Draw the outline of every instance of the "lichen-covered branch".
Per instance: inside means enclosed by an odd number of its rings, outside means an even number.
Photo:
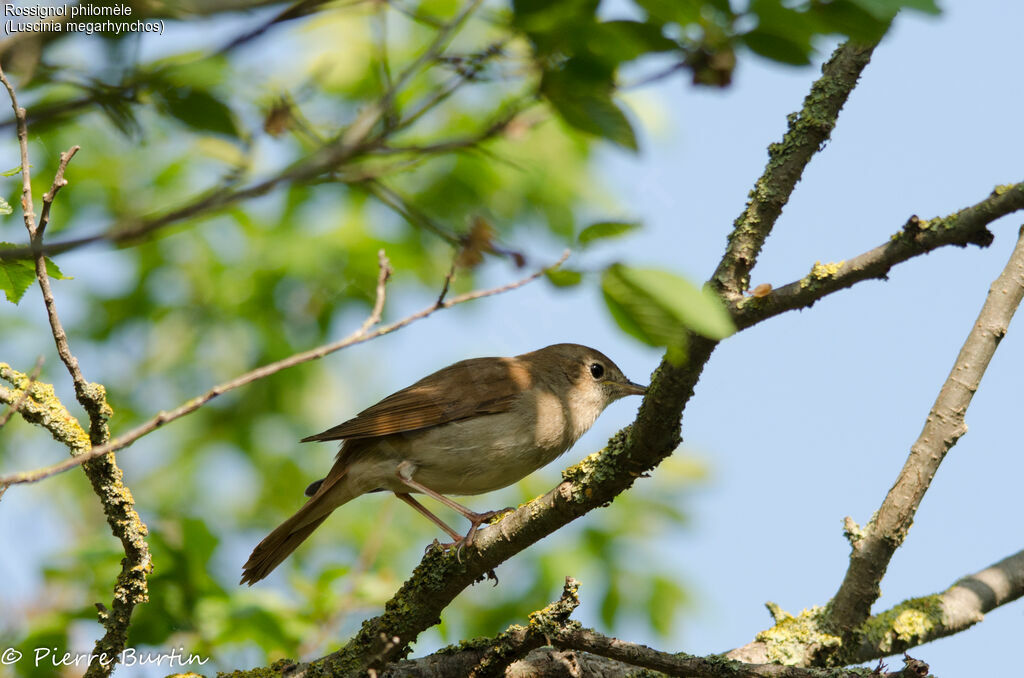
[[[386,678],[429,678],[460,675],[477,676],[470,667],[495,654],[502,655],[530,644],[537,643],[523,658],[496,673],[485,674],[497,676],[580,676],[599,675],[609,677],[637,676],[637,668],[647,671],[642,675],[674,676],[694,678],[863,678],[869,675],[875,678],[920,678],[927,675],[929,667],[922,661],[905,656],[902,670],[888,672],[882,664],[870,673],[864,669],[839,670],[832,668],[797,667],[771,663],[746,663],[719,656],[698,657],[681,653],[670,653],[609,637],[570,621],[555,621],[541,637],[533,637],[530,629],[515,626],[494,639],[480,639],[443,649],[434,654],[415,660],[396,663],[381,674]],[[598,657],[605,660],[598,670],[590,667]]]
[[[35,365],[32,370],[28,375],[28,383],[21,388],[21,395],[9,402],[0,394],[0,402],[7,403],[7,410],[0,417],[0,429],[2,429],[16,412],[18,412],[28,397],[28,391],[38,378],[42,368],[43,362],[43,357],[39,356]],[[4,363],[0,363],[0,373],[5,369],[10,370],[9,366]],[[6,489],[6,486],[0,485],[0,497]],[[1,373],[0,378],[3,378]]]
[[[993,236],[988,227],[994,220],[1024,209],[1024,182],[996,187],[985,199],[947,216],[924,220],[914,216],[884,244],[848,260],[814,265],[808,275],[762,296],[749,296],[733,302],[731,310],[738,328],[746,328],[764,319],[786,311],[809,307],[826,295],[868,279],[885,279],[893,266],[944,246],[954,245],[963,247],[972,244],[984,247],[992,244]]]
[[[14,369],[6,363],[0,363],[0,379],[10,384],[13,388],[0,387],[0,401],[14,408],[19,415],[26,421],[44,428],[60,443],[68,447],[73,456],[83,454],[90,449],[89,437],[78,421],[66,408],[55,394],[53,386]]]
[[[999,343],[1008,330],[1009,323],[1024,296],[1024,229],[1022,227],[1015,247],[1005,268],[990,288],[987,298],[960,352],[927,417],[921,434],[912,446],[907,461],[872,521],[853,540],[849,566],[843,581],[830,606],[830,620],[845,636],[869,617],[871,607],[880,595],[879,585],[893,554],[905,538],[919,504],[945,455],[966,431],[965,413]],[[1024,187],[1015,190],[1024,194]]]
[[[549,643],[550,639],[568,628],[577,628],[579,623],[568,620],[570,616],[580,603],[578,595],[579,581],[567,576],[560,599],[529,615],[529,625],[525,627],[514,625],[494,639],[490,647],[468,674],[468,678],[500,678],[505,675],[507,667],[533,650]]]
[[[862,678],[866,673],[861,669],[847,671],[768,664],[745,663],[720,656],[701,657],[663,652],[646,646],[619,640],[585,628],[568,618],[579,604],[577,580],[567,578],[560,599],[540,610],[530,614],[528,627],[514,625],[494,638],[481,638],[444,648],[433,654],[416,660],[396,662],[380,669],[371,668],[368,673],[386,678],[429,678],[453,676],[476,678],[601,675],[606,676],[635,676],[637,667],[659,675],[695,678]],[[270,667],[273,675],[301,678],[366,675],[334,664],[294,664],[284,661]],[[907,656],[903,670],[886,673],[881,665],[872,675],[878,678],[918,678],[927,674],[929,666]],[[235,671],[230,678],[266,676],[266,670],[258,669],[254,672]],[[400,639],[384,635],[387,646],[400,644]],[[601,668],[580,669],[595,664]]]
[[[122,474],[111,454],[87,463],[84,468],[94,491],[101,499],[104,512],[114,534],[120,540],[126,555],[114,588],[112,609],[101,608],[100,619],[107,633],[96,643],[94,654],[106,653],[107,658],[115,657],[124,649],[128,623],[134,606],[149,599],[146,577],[153,567],[146,542],[147,529],[135,511],[130,490],[122,483]],[[0,377],[14,388],[0,387],[0,401],[10,405],[18,403],[17,412],[24,419],[49,431],[55,440],[68,447],[73,456],[80,456],[92,449],[89,436],[56,396],[52,385],[34,379],[0,362]],[[113,662],[105,667],[98,661],[91,664],[87,676],[109,675]]]
[[[856,631],[856,643],[852,644],[844,659],[846,663],[861,663],[900,653],[928,642],[960,632],[981,621],[987,612],[1024,597],[1024,551],[1020,551],[976,573],[960,579],[944,592],[909,599],[864,621]],[[794,616],[770,606],[777,625],[759,634],[755,642],[728,652],[725,656],[739,661],[756,663],[790,661],[810,662],[814,659],[813,647],[830,638],[834,647],[840,647],[841,638],[828,632],[825,608],[814,608]]]
[[[610,658],[631,666],[654,670],[669,676],[693,678],[863,678],[865,674],[863,669],[844,670],[800,667],[775,664],[747,664],[718,656],[706,657],[667,653],[644,646],[608,637],[588,629],[566,629],[552,640],[555,646],[564,649],[574,649]],[[885,672],[881,667],[870,675],[876,678],[922,678],[928,674],[929,666],[918,660],[906,656],[904,669],[893,672]]]
[[[822,75],[813,85],[799,112],[789,116],[789,127],[781,142],[769,146],[769,160],[764,173],[756,182],[744,211],[737,219],[729,236],[726,252],[711,279],[712,286],[727,300],[736,300],[749,286],[749,276],[764,243],[811,159],[829,137],[842,107],[857,83],[859,76],[870,60],[875,44],[861,45],[848,41],[840,46],[823,66]]]
[[[960,632],[983,620],[985,614],[996,608],[1024,597],[1024,549],[998,562],[983,570],[960,579],[945,591],[933,595],[907,600],[891,609],[869,618],[859,629],[860,644],[852,661],[863,662],[905,651],[928,642]]]

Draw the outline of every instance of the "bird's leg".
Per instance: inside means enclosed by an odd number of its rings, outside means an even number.
[[[403,461],[398,465],[397,474],[402,483],[436,500],[461,514],[471,522],[471,528],[464,537],[457,538],[456,542],[462,542],[467,545],[472,545],[476,533],[480,525],[493,517],[515,509],[509,507],[499,510],[477,513],[412,479],[413,465],[407,461]],[[445,530],[449,535],[453,534],[449,530]],[[424,507],[420,506],[423,511],[427,511]]]
[[[397,493],[396,491],[395,496],[409,505],[422,515],[432,522],[446,533],[456,542],[461,540],[462,536],[445,523],[420,503],[407,493]]]

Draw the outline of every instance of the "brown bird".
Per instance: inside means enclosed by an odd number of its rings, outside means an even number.
[[[479,525],[502,511],[476,513],[443,495],[478,495],[511,485],[566,452],[610,403],[628,395],[644,395],[646,388],[628,380],[613,362],[597,350],[575,344],[558,344],[514,357],[487,357],[461,361],[442,369],[389,396],[346,422],[302,441],[343,441],[335,463],[327,476],[306,488],[307,503],[256,546],[245,565],[241,582],[251,585],[267,576],[337,508],[364,493],[389,490],[447,533],[458,544],[471,544]],[[463,537],[411,496],[411,492],[425,494],[464,515],[472,525]]]

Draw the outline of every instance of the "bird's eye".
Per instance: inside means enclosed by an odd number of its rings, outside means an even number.
[[[592,363],[589,368],[591,374],[594,379],[599,379],[603,377],[605,373],[604,367],[599,363]]]

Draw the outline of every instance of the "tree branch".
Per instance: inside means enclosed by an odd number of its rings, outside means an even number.
[[[906,601],[869,619],[860,629],[862,641],[851,661],[863,662],[905,651],[910,648],[960,632],[983,620],[984,615],[994,609],[1024,597],[1024,549],[979,572],[966,576],[941,593]]]
[[[857,630],[857,641],[846,658],[847,663],[861,663],[896,654],[937,639],[958,633],[981,621],[984,614],[998,607],[1024,597],[1024,551],[1020,551],[977,573],[964,577],[942,592],[906,600],[890,609],[869,618]],[[778,658],[778,649],[773,647],[776,637],[759,634],[759,640],[728,652],[725,656],[739,661],[762,663]]]
[[[619,676],[635,675],[638,667],[663,675],[690,678],[719,678],[726,676],[737,678],[864,678],[863,669],[842,671],[761,663],[745,663],[720,656],[698,657],[683,653],[673,654],[608,637],[570,620],[569,616],[579,603],[577,592],[579,583],[568,577],[560,600],[531,615],[529,627],[514,625],[494,639],[480,639],[443,649],[434,654],[416,660],[399,662],[382,672],[386,678],[417,678],[464,675],[474,678],[490,678],[513,675],[544,676],[552,674],[544,667],[560,664],[566,657],[564,650],[574,650],[584,654],[572,654],[571,665],[588,664],[597,656],[612,661],[600,672],[575,671],[571,676],[590,675]],[[920,678],[928,673],[928,665],[906,656],[904,670],[886,673],[881,665],[871,675],[877,678]],[[306,678],[308,665],[302,665],[285,674],[292,678]],[[553,675],[563,675],[562,670],[555,670]],[[546,645],[554,648],[541,650]]]
[[[864,678],[863,670],[843,670],[799,667],[776,664],[747,664],[722,658],[718,656],[696,657],[684,653],[673,654],[608,637],[588,629],[577,628],[564,630],[553,639],[556,646],[565,649],[575,649],[617,660],[626,664],[662,672],[667,675],[688,678],[721,678],[726,675],[732,678]],[[928,674],[928,665],[907,656],[904,669],[894,672],[875,671],[872,675],[878,678],[921,678]]]
[[[808,163],[829,137],[841,109],[869,61],[876,44],[860,45],[847,41],[838,48],[822,69],[822,76],[813,85],[799,113],[789,116],[789,128],[781,142],[769,146],[769,160],[765,172],[756,182],[744,212],[738,217],[730,234],[727,249],[710,282],[714,289],[728,301],[735,301],[749,286],[749,276],[763,245]]]
[[[923,430],[911,450],[903,469],[871,522],[851,540],[852,549],[849,566],[842,584],[831,603],[830,621],[841,631],[848,633],[869,617],[871,607],[880,595],[879,585],[894,552],[903,543],[919,504],[945,455],[966,432],[965,413],[999,343],[1008,330],[1009,323],[1024,296],[1024,228],[1020,229],[1018,240],[1006,266],[990,288],[987,298],[950,372],[926,418]]]
[[[987,228],[993,221],[1024,208],[1024,182],[997,187],[985,200],[946,216],[924,221],[913,215],[900,230],[891,236],[888,242],[853,258],[836,263],[816,263],[809,274],[801,279],[781,287],[762,297],[744,297],[730,305],[733,318],[739,328],[746,328],[764,319],[786,311],[809,307],[824,296],[868,279],[885,279],[893,266],[944,246],[953,245],[964,247],[970,244],[986,247],[993,241],[993,235]]]
[[[579,582],[571,577],[567,577],[559,600],[529,615],[529,627],[514,625],[497,637],[468,674],[468,678],[500,678],[506,674],[506,669],[514,662],[525,656],[530,652],[548,643],[550,638],[568,626],[575,626],[579,624],[569,621],[570,614],[581,604],[578,595]]]
[[[0,402],[4,402],[8,404],[8,408],[0,418],[0,430],[4,427],[15,413],[19,411],[22,405],[28,397],[28,391],[37,380],[43,364],[43,356],[39,356],[34,367],[28,375],[28,382],[22,390],[21,394],[18,398],[9,401],[4,399],[0,394]],[[0,486],[0,498],[6,488]],[[0,370],[8,366],[4,363],[0,363]],[[4,378],[2,372],[0,372],[0,378]]]

